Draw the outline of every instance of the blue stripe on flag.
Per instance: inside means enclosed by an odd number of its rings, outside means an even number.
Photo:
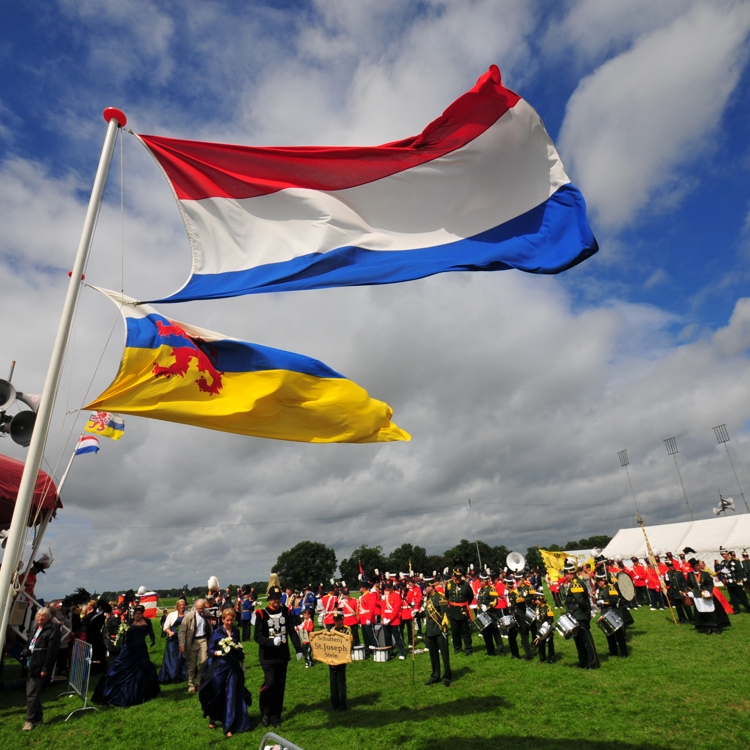
[[[571,268],[597,252],[598,245],[588,224],[584,198],[576,187],[569,183],[560,188],[544,203],[516,218],[472,237],[433,247],[395,251],[376,251],[347,246],[323,254],[313,253],[280,263],[269,264],[245,270],[218,274],[194,274],[183,289],[160,302],[172,302],[229,297],[246,294],[305,290],[342,286],[373,285],[403,282],[451,271],[491,271],[515,269],[542,274],[556,274]]]

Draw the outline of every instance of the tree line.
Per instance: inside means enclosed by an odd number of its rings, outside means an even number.
[[[376,570],[393,574],[407,573],[411,570],[431,576],[434,571],[442,573],[446,567],[450,568],[458,561],[467,568],[472,565],[477,570],[482,570],[486,567],[496,571],[504,568],[510,550],[504,545],[492,546],[480,540],[475,543],[462,538],[458,544],[439,555],[429,555],[424,547],[407,543],[403,544],[388,554],[384,553],[382,546],[371,546],[363,545],[353,550],[350,556],[338,561],[334,550],[321,542],[304,541],[281,553],[272,569],[278,574],[284,586],[302,590],[308,584],[316,588],[322,583],[326,587],[332,578],[346,581],[349,588],[356,588],[361,565],[366,576],[372,577]],[[604,534],[567,542],[564,546],[552,544],[544,548],[556,551],[604,547],[613,538]],[[527,566],[531,568],[544,567],[537,547],[528,547],[525,554]]]

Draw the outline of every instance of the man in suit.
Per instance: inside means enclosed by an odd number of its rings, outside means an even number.
[[[205,599],[198,599],[195,603],[192,610],[186,615],[178,632],[179,648],[187,663],[188,679],[188,693],[195,693],[208,658],[207,645],[213,633],[213,627],[207,616]]]

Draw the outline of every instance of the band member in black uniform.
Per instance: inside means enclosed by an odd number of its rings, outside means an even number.
[[[441,679],[440,661],[442,657],[443,669],[443,683],[446,687],[450,686],[452,675],[450,664],[447,632],[448,628],[448,620],[447,616],[448,604],[444,596],[435,589],[434,582],[430,580],[426,586],[424,594],[425,628],[425,643],[429,652],[432,670],[430,678],[426,684],[431,685],[438,683]]]
[[[574,639],[576,645],[580,668],[595,669],[600,667],[597,651],[590,631],[591,611],[591,601],[585,583],[577,576],[575,562],[568,561],[564,567],[565,578],[563,599],[568,613],[576,619],[579,627]]]
[[[287,668],[290,658],[288,640],[291,640],[296,652],[298,662],[302,657],[302,648],[298,635],[291,622],[288,609],[281,605],[281,589],[277,586],[270,586],[267,593],[268,603],[267,608],[257,610],[254,634],[254,641],[259,644],[259,663],[264,673],[264,681],[260,691],[259,704],[263,726],[280,727],[283,707]]]
[[[687,579],[683,573],[674,569],[674,564],[672,559],[668,559],[666,563],[668,570],[665,576],[665,581],[667,585],[669,601],[677,614],[680,623],[692,622],[692,615],[690,607],[684,607],[683,598],[687,596],[688,583]]]
[[[620,597],[617,587],[607,580],[607,575],[605,570],[598,570],[596,574],[596,584],[597,588],[595,594],[597,598],[597,604],[600,608],[602,615],[608,610],[613,610],[619,615],[619,607]],[[610,656],[628,657],[628,650],[625,635],[625,627],[623,625],[613,633],[606,635]]]
[[[750,613],[750,603],[743,587],[745,576],[742,563],[734,557],[732,553],[722,547],[720,551],[723,559],[715,571],[726,588],[732,608],[737,615],[741,612],[740,607],[744,607],[745,611]]]

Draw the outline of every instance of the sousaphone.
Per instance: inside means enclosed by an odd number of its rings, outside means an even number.
[[[521,572],[525,567],[525,560],[524,556],[520,553],[516,552],[510,552],[506,559],[506,566],[515,572]]]

